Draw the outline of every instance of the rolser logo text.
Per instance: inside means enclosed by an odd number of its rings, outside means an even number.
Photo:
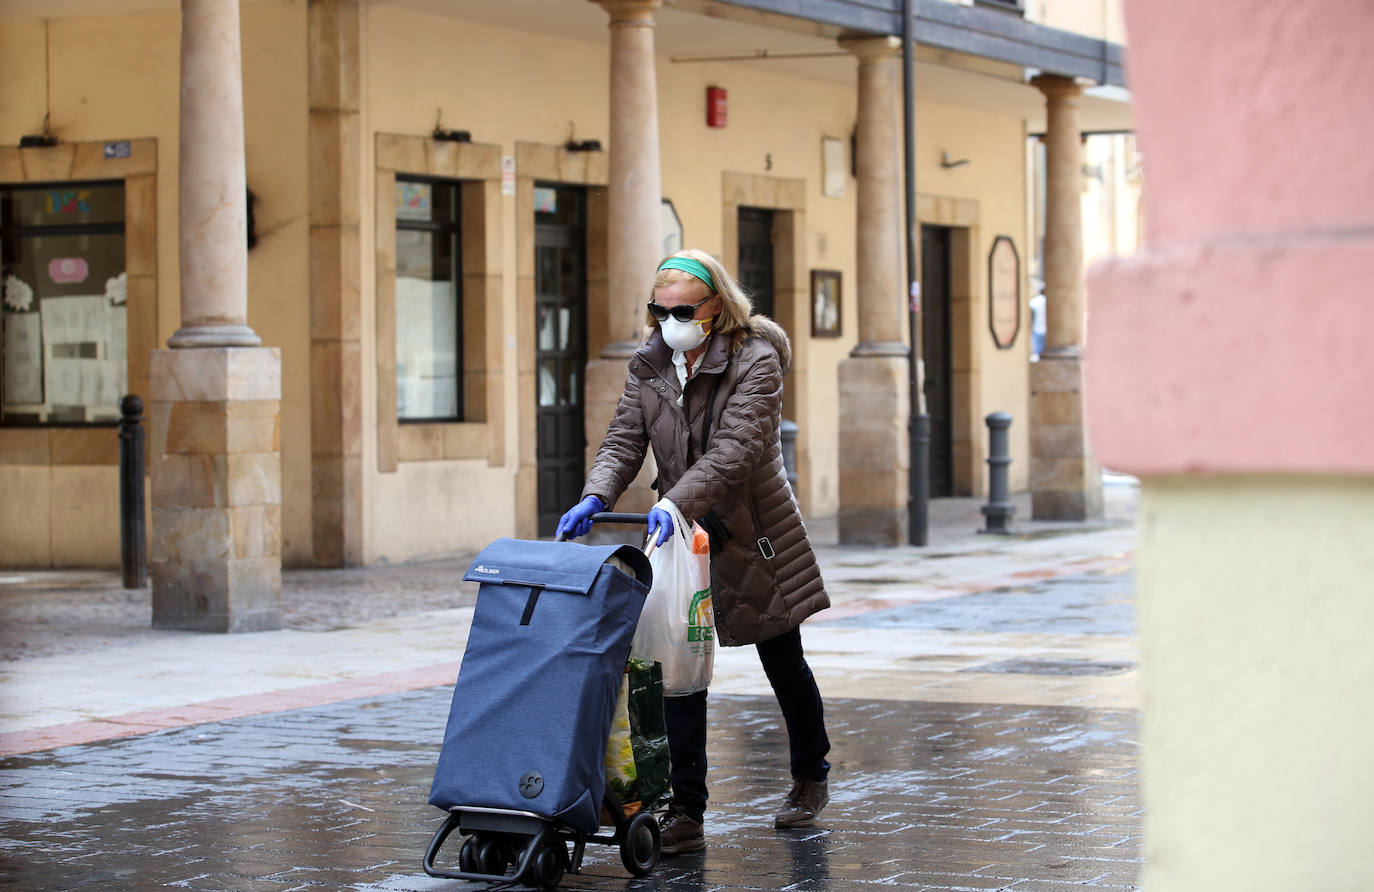
[[[474,572],[491,575],[499,575],[501,571],[498,569],[488,568],[484,566],[478,566],[474,568]]]

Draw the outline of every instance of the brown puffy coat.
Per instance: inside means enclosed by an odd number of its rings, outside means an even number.
[[[783,374],[790,359],[790,345],[782,328],[764,316],[752,317],[753,336],[712,337],[695,373],[686,381],[684,406],[677,406],[680,389],[671,354],[657,329],[631,359],[624,393],[591,469],[582,496],[596,495],[611,507],[638,473],[650,445],[658,466],[657,492],[671,500],[688,520],[698,520],[712,510],[730,536],[723,548],[712,556],[712,592],[718,639],[725,645],[751,644],[783,634],[829,604],[814,554],[782,463],[779,435]],[[708,444],[703,448],[708,403],[713,403]]]

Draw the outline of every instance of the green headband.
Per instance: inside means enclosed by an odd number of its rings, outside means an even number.
[[[690,257],[683,256],[671,257],[660,266],[659,271],[666,269],[674,269],[686,272],[704,282],[714,295],[716,289],[713,278],[708,268],[701,262]]]

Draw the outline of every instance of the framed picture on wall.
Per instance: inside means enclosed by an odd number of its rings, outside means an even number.
[[[842,329],[842,305],[841,272],[832,270],[811,270],[812,337],[840,337]]]

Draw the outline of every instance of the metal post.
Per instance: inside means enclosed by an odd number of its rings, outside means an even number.
[[[140,589],[146,587],[147,567],[147,550],[144,478],[144,434],[142,420],[143,402],[137,395],[127,395],[120,401],[122,415],[119,426],[120,508],[121,552],[123,584],[126,589]]]
[[[910,544],[920,546],[928,545],[929,453],[930,417],[924,413],[918,295],[919,271],[919,232],[916,210],[915,141],[914,28],[913,0],[903,0],[902,52],[903,72],[905,223],[910,345],[909,486],[908,531]]]
[[[985,420],[989,431],[989,456],[986,461],[989,467],[989,490],[988,503],[980,509],[986,519],[986,527],[979,532],[998,534],[1011,534],[1010,521],[1015,513],[1015,507],[1009,500],[1009,467],[1012,460],[1009,454],[1009,428],[1013,419],[1009,413],[995,412],[988,415]]]
[[[787,479],[795,497],[798,478],[796,467],[796,440],[799,428],[796,423],[788,420],[782,420],[780,427],[781,451]]]

